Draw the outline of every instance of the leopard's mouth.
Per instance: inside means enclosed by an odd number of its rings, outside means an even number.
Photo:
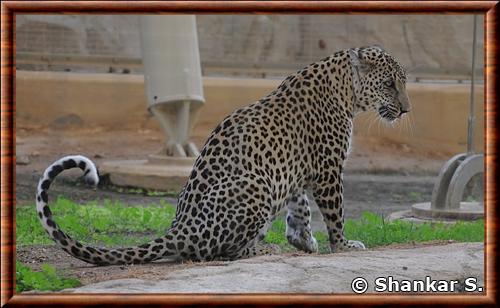
[[[400,112],[394,107],[390,105],[382,105],[378,108],[378,112],[380,116],[380,117],[387,121],[392,122],[399,118],[400,118]]]

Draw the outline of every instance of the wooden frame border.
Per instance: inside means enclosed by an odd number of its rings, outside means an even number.
[[[154,305],[169,304],[173,305],[210,303],[215,304],[239,304],[243,303],[275,305],[288,304],[371,304],[391,303],[420,304],[428,303],[471,304],[493,304],[497,302],[497,282],[495,274],[498,225],[496,180],[497,172],[497,96],[496,92],[498,48],[497,39],[498,1],[312,1],[308,2],[294,1],[143,1],[137,2],[117,1],[2,1],[1,7],[1,194],[1,305],[35,305],[39,306],[68,305],[132,305],[145,304]],[[239,13],[256,14],[273,13],[290,14],[307,13],[314,14],[352,13],[357,14],[379,13],[425,14],[429,13],[460,14],[485,14],[485,92],[486,98],[485,119],[485,191],[486,225],[485,242],[486,260],[485,264],[486,284],[486,295],[473,294],[467,295],[384,295],[370,294],[364,295],[328,294],[180,294],[155,295],[151,294],[14,294],[13,278],[15,263],[15,210],[15,94],[14,90],[15,70],[15,15],[40,13],[89,14],[93,13],[106,14],[119,14],[162,13],[193,13],[198,14],[221,13]]]

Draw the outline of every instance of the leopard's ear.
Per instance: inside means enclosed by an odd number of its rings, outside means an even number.
[[[385,51],[381,46],[377,45],[371,45],[373,46],[368,46],[359,48],[358,51],[359,58],[365,63],[368,64],[375,65],[380,58],[383,57],[386,52]]]
[[[352,48],[348,50],[351,64],[355,70],[357,77],[357,78],[361,78],[365,75],[372,69],[373,65],[363,56],[362,52],[362,48]]]
[[[377,60],[384,56],[385,50],[381,47],[377,45],[368,46],[357,48],[353,48],[349,49],[349,53],[351,61],[351,63],[356,69],[360,77],[368,73],[378,62]]]
[[[381,52],[385,52],[384,48],[381,46],[377,44],[373,44],[375,45],[366,46],[359,48],[362,50],[371,50]]]

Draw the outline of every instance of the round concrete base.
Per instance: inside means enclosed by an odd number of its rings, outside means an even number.
[[[479,219],[484,217],[484,207],[480,203],[476,202],[460,202],[460,208],[456,209],[444,210],[438,210],[431,208],[431,202],[427,202],[425,203],[420,203],[412,205],[412,211],[417,217],[432,218],[437,218],[466,220],[470,220]]]
[[[439,210],[431,209],[431,202],[427,202],[423,203],[414,204],[410,210],[401,211],[393,213],[389,216],[389,220],[399,219],[416,222],[438,222],[452,223],[458,220],[472,220],[484,218],[484,207],[479,202],[461,202],[460,209],[454,210]]]
[[[185,158],[169,157],[157,155],[151,155],[148,160],[121,160],[104,162],[98,167],[101,174],[109,176],[111,183],[118,186],[137,187],[148,189],[179,192],[186,182],[191,172],[195,159],[193,158]]]

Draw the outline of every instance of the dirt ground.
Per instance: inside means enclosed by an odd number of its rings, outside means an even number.
[[[423,152],[400,145],[355,139],[352,152],[346,167],[345,184],[345,205],[347,217],[359,217],[363,211],[370,211],[385,215],[395,211],[407,209],[414,203],[430,200],[434,180],[441,166],[448,158],[447,154]],[[48,164],[64,155],[75,154],[83,154],[94,160],[98,164],[106,160],[125,159],[141,159],[160,150],[164,136],[158,131],[149,130],[135,131],[107,131],[101,128],[89,130],[53,129],[29,130],[20,128],[17,132],[16,141],[17,164],[16,169],[16,198],[17,206],[33,205],[37,182],[39,177]],[[161,262],[146,265],[124,266],[111,266],[103,270],[75,259],[53,245],[43,246],[17,247],[17,259],[37,269],[43,263],[48,263],[80,280],[85,284],[111,279],[132,277],[153,278],[163,273],[187,266],[203,266],[199,263],[165,264]],[[103,199],[119,200],[125,204],[148,204],[166,198],[133,194],[125,194],[106,189],[95,191],[91,189],[74,185],[74,181],[64,181],[65,178],[78,176],[78,173],[68,173],[51,188],[51,196],[63,195],[75,201],[81,202]],[[319,212],[313,212],[313,229],[324,229]],[[201,147],[203,140],[197,137],[194,141]],[[171,203],[175,204],[175,197],[166,197]]]

